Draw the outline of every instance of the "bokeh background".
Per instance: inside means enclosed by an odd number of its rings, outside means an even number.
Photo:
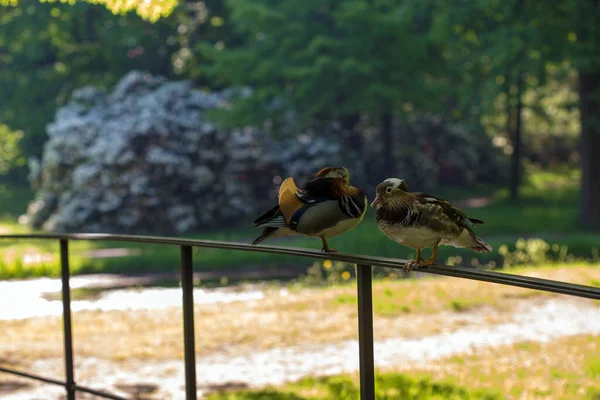
[[[475,254],[462,249],[442,248],[437,259],[449,265],[490,269],[600,286],[600,2],[596,0],[527,1],[363,0],[89,1],[0,0],[0,234],[32,232],[94,232],[144,234],[251,242],[258,234],[251,221],[274,204],[279,183],[291,175],[300,183],[326,165],[348,167],[351,181],[373,199],[376,184],[389,177],[405,178],[413,191],[425,191],[453,202],[471,216],[486,221],[477,232],[495,248],[491,254]],[[378,268],[375,295],[376,338],[380,346],[378,386],[381,398],[600,399],[600,309],[596,303],[479,283],[410,275]],[[315,263],[291,257],[203,249],[195,254],[200,393],[215,399],[357,399],[354,357],[356,332],[354,265],[328,261]],[[143,399],[182,398],[181,332],[177,276],[179,249],[158,245],[72,242],[77,366],[82,382]],[[7,306],[0,317],[0,364],[61,375],[60,299],[56,278],[60,272],[56,242],[0,240],[0,297]],[[371,209],[359,227],[330,241],[340,251],[410,259],[414,252],[390,241],[378,230]],[[0,374],[0,393],[8,398],[54,398],[46,387]],[[319,239],[291,238],[271,243],[320,249]]]

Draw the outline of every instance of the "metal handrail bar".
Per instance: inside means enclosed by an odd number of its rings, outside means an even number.
[[[152,236],[109,234],[87,234],[78,233],[74,234],[20,234],[0,235],[0,239],[47,239],[70,240],[111,241],[147,243],[245,251],[294,256],[317,259],[322,259],[397,269],[403,269],[407,260],[353,254],[349,253],[325,253],[320,251],[297,248],[264,245],[256,246],[245,243]],[[422,272],[520,287],[600,300],[600,288],[551,280],[463,267],[454,267],[438,264],[418,269]]]

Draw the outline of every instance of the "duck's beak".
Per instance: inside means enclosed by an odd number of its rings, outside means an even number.
[[[374,200],[370,205],[370,207],[374,207],[379,204],[381,204],[381,199],[379,195],[376,195],[375,199]]]

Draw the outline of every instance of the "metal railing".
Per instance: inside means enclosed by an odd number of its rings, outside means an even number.
[[[313,250],[273,246],[253,246],[249,244],[230,242],[186,239],[165,237],[104,234],[15,234],[11,235],[0,235],[0,239],[44,239],[59,240],[60,246],[63,316],[64,346],[66,381],[62,381],[1,367],[0,371],[39,381],[65,387],[68,400],[74,400],[76,392],[84,392],[108,399],[128,400],[119,396],[76,384],[74,371],[71,314],[69,255],[69,240],[116,241],[146,243],[181,246],[181,275],[183,299],[183,324],[186,400],[195,400],[197,396],[195,349],[193,279],[193,247],[255,252],[339,261],[356,264],[357,293],[358,297],[358,324],[360,395],[361,400],[375,400],[373,332],[372,279],[372,266],[398,269],[402,269],[407,261],[395,259],[343,253],[325,253]],[[420,269],[422,272],[538,290],[600,300],[600,288],[503,273],[459,267],[433,265]]]

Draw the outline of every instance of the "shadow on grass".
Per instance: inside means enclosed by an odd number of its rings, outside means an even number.
[[[248,390],[238,391],[222,391],[211,394],[207,399],[212,400],[355,400],[360,398],[360,392],[355,379],[348,375],[317,378],[306,378],[295,383],[278,388],[270,388],[252,391]],[[413,379],[400,374],[389,373],[387,374],[378,374],[375,383],[377,400],[390,400],[394,399],[413,400],[424,400],[428,399],[435,400],[449,399],[456,400],[498,400],[502,398],[499,394],[493,392],[480,390],[474,391],[448,383],[433,382],[428,379]]]

